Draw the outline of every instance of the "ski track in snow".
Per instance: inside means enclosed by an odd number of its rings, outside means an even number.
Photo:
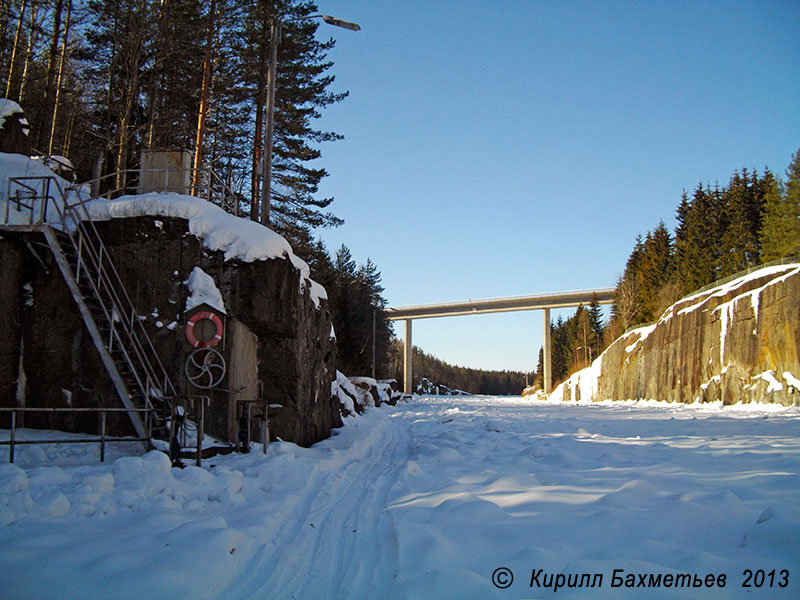
[[[397,568],[396,534],[391,516],[386,508],[389,491],[401,467],[408,443],[406,430],[402,427],[380,427],[364,442],[366,446],[345,449],[345,453],[349,455],[345,462],[335,461],[335,470],[322,465],[303,491],[302,498],[274,537],[277,543],[267,543],[258,550],[257,555],[244,570],[244,578],[235,582],[218,597],[236,599],[272,597],[273,590],[281,590],[281,596],[287,598],[360,598],[364,590],[370,590],[370,598],[388,598]],[[376,539],[385,543],[376,545]]]
[[[773,405],[730,407],[642,402],[581,404],[532,401],[519,398],[420,398],[351,418],[330,438],[308,449],[282,442],[270,444],[269,454],[226,455],[205,461],[203,468],[172,469],[162,453],[124,457],[131,450],[110,445],[110,464],[97,464],[97,446],[19,446],[18,465],[0,465],[0,599],[96,598],[260,600],[490,598],[549,597],[554,590],[529,586],[532,572],[603,575],[602,588],[558,589],[558,598],[800,598],[800,409]],[[726,574],[726,589],[611,589],[613,570],[642,574]],[[742,588],[744,570],[788,570],[788,588]],[[491,584],[492,572],[506,566],[516,574],[512,588],[500,591]]]

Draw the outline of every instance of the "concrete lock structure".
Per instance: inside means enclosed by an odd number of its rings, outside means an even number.
[[[386,309],[387,320],[397,321],[401,320],[405,321],[404,357],[404,393],[412,394],[413,364],[412,321],[416,319],[533,310],[543,310],[544,333],[543,338],[543,387],[545,393],[550,393],[552,384],[551,363],[550,309],[576,307],[580,305],[588,306],[593,300],[605,305],[612,304],[615,288],[598,289],[527,296],[522,296],[461,302],[391,308]]]

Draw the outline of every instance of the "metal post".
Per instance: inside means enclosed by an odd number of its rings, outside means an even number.
[[[551,376],[551,334],[550,311],[549,307],[542,310],[544,314],[543,323],[544,334],[543,345],[543,390],[545,394],[549,394],[551,390],[552,379]]]
[[[269,402],[265,401],[264,406],[264,420],[261,433],[262,437],[263,447],[263,454],[267,455],[267,446],[269,437],[268,418],[268,403]]]
[[[105,454],[105,442],[106,420],[106,411],[102,409],[101,414],[101,428],[100,451],[100,462],[104,462]]]
[[[413,363],[412,324],[412,319],[405,319],[404,354],[404,394],[411,394],[412,390],[413,372],[412,373]]]
[[[373,309],[372,320],[372,378],[375,379],[376,377],[376,315],[377,309]]]
[[[14,463],[15,440],[16,420],[16,411],[12,409],[11,416],[10,444],[9,458],[9,462]]]
[[[270,31],[269,61],[267,91],[267,104],[266,108],[267,118],[267,125],[265,135],[264,169],[263,170],[264,176],[263,191],[261,205],[261,225],[269,226],[270,219],[272,163],[274,124],[277,54],[280,32],[280,21],[277,17],[272,20]]]
[[[199,398],[200,405],[199,414],[200,415],[199,422],[197,426],[197,437],[196,460],[196,466],[200,467],[202,462],[202,443],[204,435],[204,410],[206,397],[203,396]]]

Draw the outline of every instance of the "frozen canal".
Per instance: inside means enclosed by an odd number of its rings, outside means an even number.
[[[513,398],[417,398],[396,408],[383,407],[349,420],[335,436],[307,450],[287,443],[270,444],[270,454],[231,455],[207,461],[202,468],[170,469],[164,455],[116,456],[103,465],[93,461],[98,448],[80,445],[17,448],[18,463],[0,468],[0,598],[300,598],[527,598],[544,597],[719,598],[800,598],[800,412],[797,408],[693,406],[658,403],[550,404]]]

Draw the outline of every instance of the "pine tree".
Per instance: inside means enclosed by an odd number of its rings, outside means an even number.
[[[88,29],[87,38],[90,52],[87,71],[92,88],[92,101],[97,107],[92,133],[106,154],[107,171],[116,173],[115,188],[124,188],[126,184],[126,169],[135,162],[136,151],[140,149],[145,124],[142,100],[147,65],[153,54],[153,40],[157,38],[154,28],[154,4],[144,0],[127,0],[120,2],[105,0],[93,0],[88,3],[92,27]]]
[[[678,276],[682,284],[683,291],[687,293],[710,283],[716,279],[718,258],[720,254],[720,231],[722,227],[720,216],[722,201],[720,188],[710,189],[699,184],[694,192],[684,224],[685,232],[681,245],[680,266]]]
[[[568,375],[570,369],[572,344],[571,336],[566,323],[563,320],[561,316],[559,316],[554,326],[552,326],[551,341],[552,346],[551,359],[551,373],[552,381],[554,385],[564,380]]]
[[[152,16],[154,36],[150,50],[147,72],[143,74],[143,91],[146,96],[143,108],[147,115],[146,133],[143,132],[143,146],[149,149],[178,150],[194,147],[206,50],[211,51],[206,45],[207,36],[211,32],[213,45],[213,15],[209,12],[202,14],[198,0],[173,0],[161,4],[155,8]]]
[[[318,144],[339,139],[340,135],[315,129],[312,124],[320,115],[320,110],[344,99],[348,93],[333,93],[328,89],[335,79],[326,73],[333,64],[327,60],[327,53],[334,45],[334,39],[323,42],[316,41],[315,35],[319,21],[305,18],[318,10],[313,2],[298,0],[264,0],[253,5],[248,20],[251,51],[245,54],[244,70],[252,74],[247,84],[251,90],[255,115],[254,170],[260,159],[261,143],[265,78],[264,70],[270,21],[277,16],[281,17],[282,29],[276,65],[277,70],[275,100],[270,219],[272,227],[280,233],[298,223],[315,227],[338,226],[342,221],[326,210],[333,198],[317,198],[319,183],[327,174],[326,169],[309,167],[308,163],[321,156]],[[252,201],[259,201],[258,178],[252,180]]]

